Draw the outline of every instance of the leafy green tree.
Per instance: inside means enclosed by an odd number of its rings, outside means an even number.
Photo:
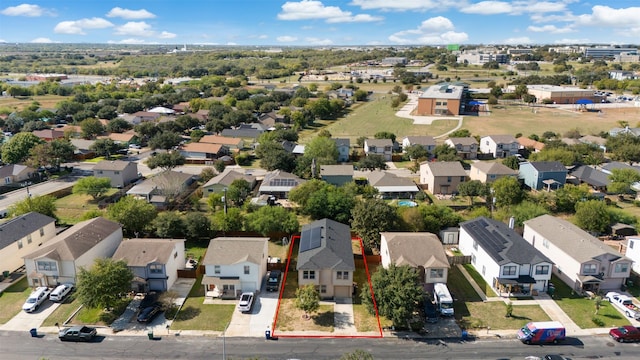
[[[420,206],[418,208],[423,217],[426,231],[438,234],[442,228],[457,226],[463,219],[461,215],[457,213],[451,208],[445,205],[430,205],[428,206]]]
[[[163,149],[168,150],[180,144],[182,137],[178,134],[174,132],[162,132],[155,135],[150,139],[148,144],[151,149]]]
[[[126,262],[122,260],[116,261],[111,258],[97,258],[91,268],[87,269],[80,267],[77,275],[76,292],[76,296],[82,304],[90,308],[104,308],[111,309],[122,299],[122,295],[131,290],[131,283],[134,277],[133,273],[128,267]]]
[[[192,240],[206,238],[210,238],[211,234],[211,220],[206,215],[199,212],[188,212],[184,217],[185,233],[187,240]]]
[[[95,152],[99,156],[104,156],[108,159],[114,154],[116,154],[121,148],[121,146],[113,141],[114,140],[107,138],[99,139],[95,140],[93,144],[91,144],[89,148]]]
[[[360,89],[354,92],[354,97],[356,101],[366,101],[368,96],[368,92],[364,90]]]
[[[555,191],[555,210],[559,212],[573,213],[575,210],[575,205],[579,202],[592,199],[591,193],[587,184],[582,184],[577,186],[570,184],[566,184]]]
[[[520,163],[518,159],[514,156],[508,156],[502,160],[502,164],[514,170],[518,170],[519,168]]]
[[[398,227],[407,231],[416,232],[420,232],[425,231],[426,227],[425,220],[419,209],[416,207],[399,207],[397,211],[400,220],[402,225]]]
[[[248,214],[245,218],[245,230],[250,231],[255,231],[265,236],[269,234],[278,232],[291,233],[298,231],[300,226],[295,214],[280,206],[263,206],[257,211]]]
[[[416,270],[408,266],[398,266],[392,264],[386,269],[380,266],[377,271],[371,275],[371,283],[375,297],[376,304],[380,315],[392,320],[394,326],[404,328],[414,312],[417,306],[423,298],[423,290],[419,282],[419,277]],[[365,287],[361,294],[361,299],[369,313],[374,314],[374,310],[371,293],[369,287]]]
[[[524,193],[521,187],[519,182],[517,178],[511,177],[502,177],[493,182],[491,188],[493,191],[493,195],[495,198],[495,204],[499,207],[513,205],[520,203],[524,197]]]
[[[449,138],[468,137],[472,136],[471,135],[470,131],[467,129],[461,128],[449,134]]]
[[[117,116],[117,111],[116,107],[108,105],[106,105],[101,108],[101,109],[97,111],[96,116],[101,119],[114,120]]]
[[[7,142],[2,145],[2,162],[9,164],[16,164],[22,162],[28,158],[31,149],[43,141],[32,133],[21,132],[11,137]]]
[[[226,214],[222,211],[218,211],[213,215],[212,228],[217,231],[227,232],[236,231],[241,231],[243,228],[244,216],[240,208],[229,208]]]
[[[121,133],[131,129],[132,125],[128,122],[125,120],[121,118],[115,118],[111,120],[110,120],[106,127],[106,130],[110,132]]]
[[[294,155],[286,151],[280,143],[272,142],[267,142],[265,143],[261,143],[256,150],[256,156],[260,158],[260,166],[268,171],[279,170],[290,172],[295,168],[295,159]]]
[[[34,167],[47,166],[59,166],[62,162],[66,162],[72,160],[74,155],[74,146],[69,141],[62,139],[56,139],[49,142],[41,143],[33,147],[30,151],[30,156],[27,163]]]
[[[352,211],[352,216],[351,227],[362,239],[365,246],[369,249],[379,249],[380,245],[380,232],[391,230],[395,224],[397,219],[397,215],[394,208],[382,199],[367,199],[362,201],[357,202]]]
[[[419,144],[413,144],[406,149],[406,152],[410,159],[421,160],[427,159],[429,157],[429,153],[425,148],[425,147]]]
[[[640,139],[634,135],[624,133],[626,134],[619,134],[615,136],[611,136],[607,138],[606,145],[607,151],[611,153],[613,160],[616,160],[631,163],[640,161]]]
[[[99,120],[95,118],[85,118],[80,124],[82,132],[82,137],[86,139],[92,139],[101,134],[105,132],[105,128],[103,124]]]
[[[75,194],[84,194],[88,195],[92,197],[94,201],[103,196],[108,191],[111,189],[110,178],[101,178],[93,176],[90,176],[79,179],[73,187],[72,192]]]
[[[322,136],[318,136],[314,138],[306,145],[303,157],[309,159],[315,159],[317,165],[327,165],[336,164],[339,154],[335,141],[328,137]]]
[[[124,232],[130,236],[135,235],[136,237],[148,227],[149,227],[157,215],[157,211],[154,205],[148,203],[144,200],[135,198],[130,196],[126,196],[121,198],[118,202],[109,205],[107,209],[107,216],[112,220],[122,224]]]
[[[434,154],[433,154],[437,159],[439,161],[457,161],[461,159],[457,156],[457,150],[453,147],[451,147],[446,144],[440,144],[442,145],[437,145],[435,149],[434,150]]]
[[[611,219],[609,210],[605,202],[598,200],[591,200],[584,202],[580,202],[576,204],[575,223],[581,228],[590,232],[594,232],[599,234],[606,233],[611,223]]]
[[[374,155],[368,155],[364,157],[355,164],[359,169],[366,170],[370,170],[372,171],[376,169],[385,170],[387,169],[387,165],[385,159],[382,155],[378,155],[372,154]]]
[[[607,192],[615,194],[628,194],[631,190],[631,185],[635,182],[640,181],[640,174],[634,169],[628,168],[626,169],[613,169],[612,173],[609,177],[611,182],[607,185]]]
[[[184,164],[186,160],[184,156],[180,152],[176,151],[170,151],[168,152],[161,152],[148,158],[146,164],[150,169],[154,169],[158,167],[162,169],[163,171],[167,171]]]
[[[242,206],[252,190],[250,184],[246,180],[242,179],[235,179],[229,186],[227,190],[226,196],[228,201],[235,206]]]
[[[391,143],[395,143],[396,139],[396,135],[390,132],[382,131],[375,133],[374,136],[375,139],[389,139],[393,142]]]
[[[184,236],[185,230],[185,225],[184,220],[180,213],[175,211],[166,211],[158,214],[152,222],[151,225],[154,229],[157,236],[161,238],[179,238]]]
[[[474,197],[481,196],[486,196],[488,192],[485,184],[478,180],[473,180],[460,183],[458,187],[458,191],[461,196],[465,196],[469,197],[470,205],[473,205],[473,201]]]
[[[548,213],[548,211],[545,207],[540,204],[529,201],[524,201],[510,208],[509,214],[514,217],[516,226],[521,227],[525,221],[529,220]]]
[[[310,314],[318,310],[320,305],[320,295],[314,284],[307,284],[296,289],[296,295],[295,304],[296,308],[300,309],[304,311],[304,317],[308,319]]]
[[[15,203],[10,206],[8,213],[13,217],[19,216],[31,212],[37,212],[57,219],[55,213],[57,209],[55,203],[56,199],[52,196],[48,195],[42,196],[30,196],[23,200]]]

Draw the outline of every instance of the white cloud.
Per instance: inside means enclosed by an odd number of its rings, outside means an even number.
[[[48,38],[44,37],[39,37],[29,41],[32,43],[57,43],[57,41],[54,41]]]
[[[313,29],[313,27],[308,25],[304,26],[302,26],[301,29],[304,30],[309,30]]]
[[[45,10],[38,5],[28,4],[19,4],[21,5],[7,7],[7,8],[3,9],[0,13],[7,16],[15,16],[36,17],[42,16],[45,14]]]
[[[358,6],[363,9],[376,9],[400,11],[412,10],[417,11],[432,10],[437,9],[442,10],[457,7],[460,5],[460,1],[456,0],[353,0],[350,5]]]
[[[501,43],[501,44],[514,45],[527,44],[531,44],[532,40],[528,37],[524,36],[526,37],[520,37],[510,38],[504,39]]]
[[[540,32],[556,34],[575,32],[572,28],[568,26],[564,27],[557,27],[554,25],[546,25],[544,26],[529,26],[526,30],[533,32]]]
[[[538,14],[543,13],[560,12],[566,10],[566,3],[562,2],[542,1],[501,1],[489,0],[487,1],[483,1],[470,5],[460,7],[461,12],[470,14],[491,15],[499,14],[518,15],[525,13],[531,13]]]
[[[298,40],[298,38],[293,36],[280,36],[275,39],[279,42],[293,42],[297,40]]]
[[[258,39],[267,39],[268,37],[268,35],[264,34],[260,35],[259,34]]]
[[[129,39],[124,39],[116,41],[112,40],[108,41],[109,44],[135,44],[133,45],[140,44],[147,44],[147,43],[144,39],[128,38]]]
[[[397,32],[389,36],[389,40],[394,43],[403,44],[419,44],[432,45],[464,42],[468,40],[468,35],[463,32],[456,32],[453,23],[447,18],[440,16],[425,20],[416,28]]]
[[[332,45],[333,43],[333,41],[329,39],[323,39],[311,37],[308,37],[304,39],[305,42],[310,45]]]
[[[119,7],[115,7],[109,11],[106,15],[108,17],[118,17],[129,20],[136,19],[141,19],[154,18],[157,16],[150,12],[145,9],[136,10],[124,9]]]
[[[606,6],[596,5],[598,6],[593,6],[591,14],[586,14],[578,16],[576,21],[578,25],[589,26],[599,26],[622,27],[632,26],[637,28],[640,17],[640,7],[633,7],[616,9]]]
[[[589,39],[572,39],[566,38],[564,39],[559,39],[554,41],[554,44],[586,44],[593,43],[593,41]]]
[[[171,33],[166,31],[162,31],[158,36],[158,38],[165,39],[171,39],[176,37],[177,36],[175,33]]]
[[[139,22],[128,22],[120,27],[116,28],[115,34],[117,35],[132,36],[136,36],[149,37],[155,34],[150,25],[143,21]]]
[[[110,22],[101,18],[94,17],[90,19],[87,18],[73,21],[64,21],[57,24],[54,29],[55,33],[67,34],[82,35],[86,35],[85,29],[101,29],[110,27],[115,26]]]
[[[224,45],[230,46],[234,46],[238,45],[237,43],[233,42],[229,42]]]
[[[481,2],[464,7],[460,11],[464,13],[475,14],[487,15],[502,14],[506,14],[512,12],[513,8],[512,4],[502,1],[481,1]]]
[[[281,20],[297,20],[324,19],[328,22],[332,23],[351,22],[369,22],[382,20],[382,18],[366,14],[360,14],[354,15],[348,11],[344,11],[336,6],[325,6],[321,1],[311,0],[303,0],[299,2],[286,1],[282,6],[282,12],[277,15],[277,18]]]

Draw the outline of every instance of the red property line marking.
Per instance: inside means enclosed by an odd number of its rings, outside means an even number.
[[[281,302],[292,256],[291,257],[295,241],[301,237],[297,234],[296,236],[292,236],[289,251],[289,256],[287,260],[287,264],[280,291],[277,306],[276,313],[272,329],[272,337],[293,338],[382,338],[383,334],[376,301],[372,286],[370,274],[366,257],[364,254],[364,248],[362,240],[359,236],[351,239],[354,240],[358,240],[363,252],[363,261],[367,278],[367,280],[372,297],[378,328],[378,335],[288,335],[288,334],[276,336],[276,331]]]

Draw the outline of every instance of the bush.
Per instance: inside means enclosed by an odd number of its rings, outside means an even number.
[[[603,320],[596,316],[593,316],[591,321],[599,327],[603,327],[605,326],[605,322]]]

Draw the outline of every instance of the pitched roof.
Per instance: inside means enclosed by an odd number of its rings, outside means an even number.
[[[586,136],[582,136],[579,140],[579,142],[583,143],[601,145],[605,145],[607,140],[599,136],[589,135],[584,135]]]
[[[93,170],[101,170],[120,171],[124,170],[128,166],[133,163],[128,161],[116,160],[102,160],[93,167]]]
[[[30,212],[8,220],[0,225],[0,249],[3,249],[18,240],[29,234],[34,232],[47,225],[55,222],[55,219],[45,215],[35,212]]]
[[[419,145],[427,145],[427,146],[431,145],[435,146],[436,144],[435,139],[431,136],[406,136],[405,139],[407,139],[410,143],[410,144],[414,145],[418,144]]]
[[[537,171],[542,172],[568,172],[567,169],[561,162],[557,161],[541,161],[537,162],[530,162],[531,166],[533,166]]]
[[[423,166],[427,166],[430,170],[433,176],[466,176],[467,174],[460,162],[456,161],[432,162],[425,161],[419,165]]]
[[[209,180],[203,187],[207,187],[212,185],[219,184],[229,186],[234,180],[241,179],[245,180],[251,184],[257,180],[253,175],[246,174],[235,169],[231,168],[225,168],[225,170],[221,173]]]
[[[378,170],[367,172],[365,174],[370,185],[377,188],[384,187],[407,187],[407,190],[403,191],[418,191],[417,185],[410,179],[405,177],[400,177],[395,174],[384,171]]]
[[[97,217],[76,224],[69,229],[61,233],[46,243],[39,249],[23,257],[25,258],[34,259],[45,257],[62,261],[73,261],[91,249],[114,232],[122,232],[120,224],[106,219],[102,217]]]
[[[210,241],[206,254],[203,260],[203,265],[230,265],[245,262],[260,264],[263,260],[266,261],[267,254],[264,253],[264,247],[269,238],[251,237],[217,237]]]
[[[484,138],[489,137],[487,138],[491,138],[494,142],[498,144],[503,143],[512,143],[517,142],[517,141],[514,136],[510,135],[489,135],[482,138]]]
[[[505,175],[514,175],[518,174],[518,171],[510,168],[503,164],[498,162],[487,162],[479,161],[471,164],[471,169],[475,168],[481,171],[486,174]]]
[[[320,165],[320,174],[326,176],[337,176],[341,175],[346,176],[353,176],[354,172],[353,165]]]
[[[205,135],[198,141],[201,143],[221,144],[224,145],[234,145],[238,146],[242,141],[242,139],[238,138],[232,138],[223,136],[213,135]]]
[[[470,235],[497,264],[501,265],[513,262],[517,264],[534,264],[542,262],[546,262],[553,263],[547,257],[529,243],[512,229],[511,229],[504,223],[483,217],[478,218],[461,223],[460,227]]]
[[[218,154],[222,150],[223,145],[219,144],[199,143],[188,143],[183,145],[181,151],[200,153]]]
[[[600,170],[598,170],[586,165],[584,165],[575,169],[571,174],[581,181],[582,181],[590,185],[599,187],[603,186],[607,186],[611,181],[608,174]]]
[[[365,142],[368,146],[384,147],[387,146],[393,146],[393,143],[391,139],[366,139]]]
[[[355,270],[351,240],[350,226],[328,219],[321,219],[313,222],[302,227],[297,266],[297,270],[318,270],[322,269],[343,270],[351,271]],[[318,246],[311,245],[306,251],[303,245],[306,242],[315,242]]]
[[[545,143],[539,142],[535,140],[524,137],[519,137],[518,139],[517,137],[517,142],[522,146],[528,148],[532,148],[539,151],[541,150],[545,147]]]
[[[55,139],[63,138],[64,136],[64,131],[62,131],[55,129],[44,129],[40,130],[35,130],[31,132],[36,136],[40,138]]]
[[[29,172],[33,172],[37,171],[33,168],[24,165],[18,164],[9,164],[4,166],[0,167],[0,178],[4,178],[10,176],[15,176],[19,175],[23,172],[25,171]]]
[[[264,178],[260,186],[260,191],[284,191],[292,188],[306,182],[307,181],[303,179],[294,174],[289,173],[281,170],[275,170],[265,174]],[[291,179],[288,181],[281,181],[284,179]]]
[[[618,257],[624,256],[606,244],[575,225],[565,220],[549,215],[543,215],[526,221],[525,220],[524,224],[545,238],[556,246],[565,253],[581,263],[603,254],[612,254]]]
[[[459,144],[464,146],[467,145],[471,145],[478,144],[478,141],[473,137],[452,137],[446,140],[449,141],[453,144],[455,145]]]
[[[167,264],[173,255],[176,244],[185,241],[184,239],[161,239],[137,238],[122,241],[115,252],[112,257],[115,260],[124,260],[128,266],[146,266],[153,263]]]
[[[380,234],[386,239],[391,261],[397,266],[407,265],[414,267],[422,266],[426,268],[449,268],[449,262],[443,247],[438,237],[434,234],[426,232],[384,232]]]
[[[116,142],[128,142],[132,140],[137,135],[134,133],[111,133],[106,136],[106,137]],[[105,138],[105,137],[101,137],[101,138]]]
[[[350,147],[350,139],[346,138],[332,138],[336,145],[336,147],[347,146],[345,147]]]

